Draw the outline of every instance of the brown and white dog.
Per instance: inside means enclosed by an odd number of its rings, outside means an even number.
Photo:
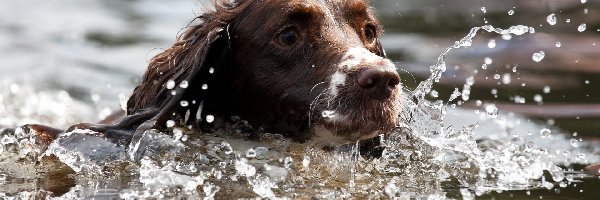
[[[299,141],[304,141],[315,136],[332,135],[347,142],[370,138],[395,127],[398,121],[401,93],[400,78],[393,63],[387,58],[379,40],[383,31],[367,2],[359,0],[246,0],[228,3],[215,3],[215,9],[197,17],[198,24],[189,26],[174,45],[152,59],[140,85],[136,87],[127,104],[127,116],[115,125],[78,124],[69,129],[84,128],[100,132],[106,137],[126,145],[135,132],[140,132],[150,129],[165,129],[169,120],[179,119],[180,125],[191,125],[196,127],[209,124],[212,118],[228,119],[232,116],[238,116],[249,121],[252,125],[274,133],[279,133]],[[55,137],[46,128],[32,124],[48,138]]]

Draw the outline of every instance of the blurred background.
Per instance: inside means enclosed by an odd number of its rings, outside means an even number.
[[[438,95],[432,95],[431,99],[446,100],[455,89],[462,91],[467,80],[473,81],[469,102],[454,101],[460,108],[479,109],[486,103],[494,103],[503,112],[514,112],[557,127],[581,137],[598,138],[600,132],[600,0],[508,0],[504,1],[484,0],[380,0],[373,3],[386,30],[383,44],[392,60],[397,63],[405,87],[410,90],[430,75],[429,66],[433,65],[444,49],[468,34],[471,28],[484,25],[505,28],[515,25],[523,25],[535,28],[535,33],[509,37],[493,33],[480,32],[471,47],[453,51],[447,56],[447,70],[435,88]],[[35,122],[45,118],[46,123],[62,126],[81,121],[94,121],[119,108],[141,77],[151,57],[172,44],[177,34],[201,9],[207,3],[197,0],[107,0],[101,1],[55,0],[38,1],[28,0],[0,0],[0,108],[0,127]],[[71,116],[57,121],[49,112],[67,114]]]

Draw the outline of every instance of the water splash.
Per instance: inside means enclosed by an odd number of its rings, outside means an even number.
[[[92,107],[72,98],[70,94],[66,91],[39,91],[30,85],[24,84],[10,83],[12,84],[0,84],[0,128],[5,127],[14,127],[25,124],[35,123],[58,127],[65,127],[83,120],[95,121],[99,119],[95,116],[97,112]]]
[[[553,181],[558,182],[562,181],[564,177],[563,170],[547,159],[553,155],[547,155],[546,150],[529,145],[523,140],[509,141],[491,140],[481,143],[476,143],[473,135],[478,125],[474,124],[458,128],[451,126],[444,127],[443,123],[448,108],[441,101],[429,102],[425,99],[425,95],[431,91],[434,83],[439,81],[442,73],[446,70],[445,63],[445,58],[452,49],[467,47],[472,44],[472,38],[481,30],[503,34],[521,35],[527,33],[534,33],[535,29],[525,26],[513,26],[507,29],[499,29],[488,25],[473,28],[468,35],[444,51],[438,58],[438,63],[430,67],[432,74],[430,78],[422,82],[413,92],[413,101],[408,103],[406,111],[410,112],[411,119],[401,125],[411,137],[423,142],[422,144],[414,143],[419,152],[428,152],[427,156],[429,164],[438,164],[438,170],[434,170],[437,175],[448,174],[457,178],[459,182],[477,195],[480,195],[491,190],[507,190],[532,187],[531,181],[542,177],[544,170],[550,171]],[[492,119],[509,128],[513,126],[500,115],[495,105],[489,103],[485,108],[487,114],[484,118]],[[389,139],[391,148],[386,150],[389,155],[405,155],[406,148],[394,148],[402,145],[393,142],[399,139]],[[510,84],[510,76],[504,75],[503,83]],[[550,130],[543,129],[541,133],[545,133]],[[397,183],[387,189],[397,187]],[[510,134],[512,138],[516,134]]]
[[[484,30],[488,32],[492,32],[497,33],[502,35],[509,34],[518,35],[522,35],[526,33],[531,33],[536,32],[534,28],[522,25],[512,26],[507,29],[496,28],[490,25],[484,25],[486,26],[476,27],[471,29],[468,35],[460,40],[455,42],[455,44],[445,49],[442,53],[438,58],[436,64],[430,67],[431,77],[424,81],[420,83],[418,87],[414,91],[414,96],[419,98],[424,99],[423,97],[430,92],[432,87],[435,82],[439,82],[442,75],[446,70],[446,64],[445,60],[447,55],[452,49],[456,49],[466,47],[470,47],[473,42],[472,40],[480,30]]]

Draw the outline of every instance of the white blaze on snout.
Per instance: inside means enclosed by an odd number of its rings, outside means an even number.
[[[332,75],[330,85],[330,94],[335,97],[338,93],[338,87],[345,85],[346,80],[347,76],[346,74],[339,71],[338,71]]]
[[[364,48],[358,47],[350,47],[347,51],[342,58],[337,66],[336,72],[331,76],[330,85],[330,97],[337,97],[339,91],[339,87],[346,85],[347,78],[348,74],[356,73],[362,69],[370,66],[379,68],[395,70],[395,65],[388,59],[379,56],[375,54]]]

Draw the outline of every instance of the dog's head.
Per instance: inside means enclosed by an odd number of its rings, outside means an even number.
[[[238,115],[268,130],[285,134],[300,140],[306,139],[316,132],[327,131],[350,140],[369,138],[396,125],[400,108],[400,78],[393,63],[387,59],[379,41],[383,32],[377,20],[366,2],[362,0],[295,0],[285,1],[273,0],[253,1],[247,0],[230,7],[217,4],[217,10],[202,16],[203,24],[189,28],[176,45],[153,59],[141,85],[136,89],[128,104],[129,114],[153,108],[162,114],[156,118],[159,125],[174,113],[187,121],[197,115],[200,122],[207,115],[225,116]]]

